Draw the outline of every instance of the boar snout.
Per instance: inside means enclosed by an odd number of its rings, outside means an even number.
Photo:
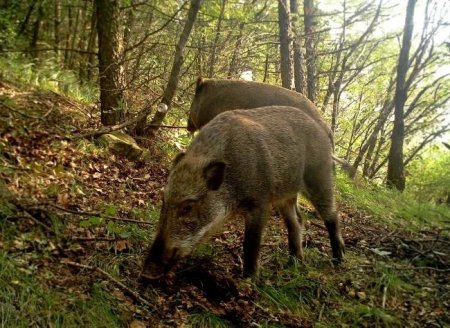
[[[177,261],[179,252],[176,248],[168,248],[164,238],[157,236],[149,251],[143,266],[143,269],[141,273],[141,279],[146,280],[153,280],[161,278],[165,274],[170,271],[176,262]]]

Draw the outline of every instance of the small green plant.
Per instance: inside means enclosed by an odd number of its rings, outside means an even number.
[[[216,315],[212,313],[208,312],[204,311],[206,312],[195,313],[190,315],[189,319],[189,323],[191,327],[196,328],[225,328],[232,327],[232,326],[229,322],[222,319]]]

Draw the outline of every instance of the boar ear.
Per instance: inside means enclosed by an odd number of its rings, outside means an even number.
[[[196,88],[195,92],[196,94],[200,93],[203,88],[206,81],[206,79],[201,77],[200,76],[197,80],[196,84]]]
[[[210,190],[218,190],[221,185],[224,179],[225,163],[217,161],[214,161],[210,163],[204,168],[203,174],[206,181],[207,187]]]
[[[181,152],[177,154],[175,158],[174,158],[172,162],[171,169],[172,169],[184,158],[185,154],[184,152]]]

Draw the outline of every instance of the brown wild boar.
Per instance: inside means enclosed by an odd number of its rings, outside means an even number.
[[[323,119],[316,107],[310,100],[301,94],[281,87],[259,82],[236,80],[212,79],[198,78],[194,98],[190,109],[187,128],[189,132],[193,132],[201,128],[216,116],[224,111],[240,109],[248,109],[261,108],[265,106],[290,106],[298,108],[307,114],[321,126],[326,132],[333,145],[333,135],[331,130]],[[344,160],[332,155],[334,161],[340,164],[342,168],[350,177],[354,176],[356,172],[352,165]]]
[[[290,254],[302,259],[302,219],[297,216],[296,207],[297,193],[301,192],[312,202],[328,229],[334,261],[339,263],[343,255],[343,244],[335,204],[332,165],[332,146],[327,134],[315,120],[298,108],[279,106],[270,106],[259,109],[227,111],[217,116],[200,131],[186,151],[175,158],[164,192],[158,231],[144,264],[142,274],[143,279],[155,279],[167,272],[178,259],[189,254],[196,245],[217,230],[227,220],[239,214],[245,218],[244,253],[244,275],[251,276],[256,273],[262,234],[272,205],[280,209],[287,227]]]
[[[299,93],[277,86],[258,82],[238,80],[212,79],[198,78],[194,98],[190,109],[187,129],[191,132],[198,130],[219,114],[225,111],[239,109],[246,109],[261,108],[265,106],[290,106],[299,108],[320,124],[331,137],[332,133],[330,129],[313,103],[306,97]]]

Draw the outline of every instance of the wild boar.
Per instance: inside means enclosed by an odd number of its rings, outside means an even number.
[[[300,259],[303,257],[302,244],[303,221],[296,213],[297,195],[300,191],[310,200],[325,223],[330,239],[334,261],[338,263],[342,260],[344,250],[335,203],[331,143],[327,134],[317,121],[296,107],[271,106],[256,109],[228,111],[220,114],[202,128],[185,152],[175,158],[164,192],[158,231],[144,264],[141,276],[145,279],[155,279],[167,272],[178,259],[189,254],[197,244],[219,229],[225,221],[240,215],[245,218],[244,249],[244,276],[252,276],[257,273],[259,252],[263,231],[272,206],[280,208],[287,228],[290,254]]]
[[[303,111],[319,124],[326,132],[334,149],[333,133],[324,120],[314,104],[307,98],[301,94],[281,87],[259,82],[236,80],[212,79],[198,78],[194,98],[190,108],[187,127],[188,131],[193,132],[201,128],[216,116],[225,111],[239,109],[248,109],[261,108],[265,106],[290,106],[295,107]],[[341,167],[350,177],[354,177],[356,173],[355,168],[348,162],[336,156],[332,155],[334,161],[338,163]]]
[[[260,108],[266,106],[290,106],[298,108],[303,111],[316,121],[327,133],[332,139],[332,132],[313,103],[307,98],[301,94],[278,86],[258,82],[237,80],[215,79],[198,78],[194,98],[190,108],[187,129],[191,132],[198,130],[219,114],[225,111],[239,109],[247,109]]]

